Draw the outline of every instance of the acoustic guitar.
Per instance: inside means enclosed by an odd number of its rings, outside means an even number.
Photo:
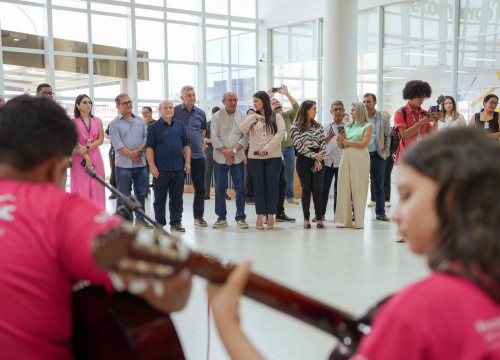
[[[187,267],[192,273],[216,283],[223,283],[235,266],[227,261],[191,250],[180,241],[168,235],[141,229],[122,227],[110,231],[97,239],[94,246],[94,254],[98,267],[119,272],[128,272],[143,276],[156,277],[172,276]],[[339,339],[339,345],[334,351],[329,359],[347,359],[353,354],[359,343],[362,336],[370,331],[370,316],[366,316],[359,320],[340,310],[294,291],[259,275],[252,273],[244,290],[244,295],[277,310],[294,317],[333,335]],[[85,324],[79,323],[84,328],[90,326],[98,329],[87,331],[87,335],[97,330],[103,332],[102,336],[111,336],[112,331],[121,330],[121,346],[136,357],[114,357],[109,354],[101,359],[150,359],[141,353],[146,350],[142,339],[156,336],[154,332],[162,332],[165,336],[162,341],[169,341],[168,349],[173,351],[161,357],[158,353],[154,359],[184,359],[175,330],[168,316],[148,307],[144,301],[127,294],[105,294],[101,288],[99,296],[84,314],[91,312],[97,301],[109,307],[107,315],[101,314],[102,323],[98,321],[89,321]],[[100,341],[100,335],[81,337],[75,336],[75,354],[83,348],[99,347],[102,351],[109,350],[105,340]],[[124,315],[130,315],[134,307],[147,309],[148,316],[140,316],[142,323],[127,323],[119,318]],[[130,302],[126,311],[114,311],[117,306],[123,309],[122,305],[117,305],[122,301]],[[96,351],[92,356],[79,359],[100,359]],[[91,298],[96,298],[95,290],[87,290]],[[115,325],[103,325],[108,320],[115,320]],[[140,330],[146,330],[146,335],[142,334]],[[127,328],[132,325],[133,331]],[[93,345],[88,345],[89,340]]]

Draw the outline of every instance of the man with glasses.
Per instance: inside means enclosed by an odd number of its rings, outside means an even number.
[[[214,114],[211,121],[211,139],[214,150],[213,154],[214,166],[215,188],[216,193],[215,200],[215,211],[218,217],[216,222],[212,228],[224,228],[228,226],[226,204],[226,194],[228,179],[228,172],[230,172],[236,195],[236,213],[235,218],[238,228],[243,229],[247,229],[245,209],[244,170],[244,162],[243,164],[244,153],[243,149],[247,147],[248,141],[248,134],[243,134],[239,129],[239,125],[246,119],[246,114],[237,108],[238,100],[237,94],[233,92],[226,92],[223,96],[222,102],[225,106]]]
[[[146,146],[147,132],[146,122],[141,117],[135,116],[132,112],[132,108],[133,102],[127,94],[121,93],[115,99],[116,106],[120,114],[110,122],[110,131],[111,141],[115,149],[115,167],[118,189],[121,193],[129,196],[131,187],[133,184],[135,196],[144,210],[146,187],[147,189],[147,180],[146,161],[144,151]],[[137,225],[151,228],[152,226],[146,223],[141,215],[136,213],[135,220]],[[117,201],[117,209],[122,205],[119,198]]]
[[[394,128],[398,133],[400,137],[400,142],[396,153],[395,162],[396,165],[403,154],[412,144],[420,140],[431,132],[437,130],[437,121],[442,118],[442,112],[430,113],[422,109],[422,105],[425,99],[431,98],[432,92],[432,88],[428,83],[420,80],[412,80],[407,82],[402,92],[402,98],[408,102],[394,113]],[[396,242],[406,242],[398,230],[397,238]]]
[[[330,125],[324,128],[325,135],[326,149],[324,157],[325,167],[324,178],[322,188],[322,211],[323,219],[324,221],[327,207],[330,190],[333,179],[335,177],[334,188],[334,204],[333,209],[335,214],[337,201],[337,187],[339,167],[342,154],[342,150],[338,146],[335,137],[342,131],[342,127],[346,126],[345,115],[345,109],[342,101],[338,100],[332,102],[330,112],[333,118],[333,120]],[[313,218],[312,221],[316,222],[317,218]]]
[[[186,127],[191,148],[191,178],[195,193],[193,204],[194,225],[202,227],[206,227],[207,223],[203,218],[204,214],[205,192],[205,159],[202,146],[203,140],[206,134],[207,126],[206,113],[195,105],[196,101],[196,96],[194,88],[189,85],[185,85],[181,90],[181,96],[182,103],[174,107],[174,118],[182,121]]]
[[[36,96],[44,96],[52,98],[54,94],[51,85],[50,85],[46,83],[42,83],[38,85],[36,91]]]

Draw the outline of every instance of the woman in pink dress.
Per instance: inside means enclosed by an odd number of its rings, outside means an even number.
[[[86,168],[91,168],[100,176],[104,178],[104,163],[99,148],[103,143],[104,137],[104,133],[102,120],[92,115],[92,102],[88,95],[83,94],[78,96],[75,100],[74,113],[74,122],[78,132],[79,136],[78,144],[72,156],[71,179],[71,192],[80,194],[91,199],[96,203],[105,208],[105,191],[104,187],[86,173]]]

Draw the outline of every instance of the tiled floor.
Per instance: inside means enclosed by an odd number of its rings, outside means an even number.
[[[303,230],[301,206],[287,204],[285,208],[288,215],[297,219],[296,224],[277,223],[273,231],[259,231],[255,229],[255,207],[246,206],[247,220],[251,227],[247,230],[239,230],[234,222],[235,201],[227,201],[229,227],[215,230],[211,226],[216,220],[214,198],[205,202],[205,219],[210,225],[206,228],[197,228],[193,225],[192,210],[193,194],[184,194],[184,224],[187,230],[185,234],[176,233],[189,247],[221,257],[225,257],[236,263],[251,258],[255,272],[311,297],[355,315],[361,315],[378,300],[393,293],[402,286],[422,277],[428,273],[424,260],[411,254],[406,244],[395,243],[396,225],[375,220],[374,208],[367,208],[365,215],[365,230],[335,229],[333,221],[332,202],[329,207],[324,229]],[[335,338],[300,321],[248,299],[243,299],[241,306],[242,326],[253,342],[268,359],[326,359],[336,344]],[[207,359],[207,345],[210,336],[209,358],[214,360],[229,359],[212,324],[208,335],[206,281],[196,277],[188,306],[182,311],[173,315],[187,360]],[[146,201],[147,214],[153,215],[152,198]],[[114,209],[114,202],[108,201],[108,209],[111,213]],[[398,195],[394,190],[393,206]],[[388,217],[392,208],[387,208]]]

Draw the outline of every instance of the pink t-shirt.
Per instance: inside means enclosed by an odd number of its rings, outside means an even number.
[[[72,321],[72,287],[75,281],[83,279],[111,288],[109,279],[106,273],[97,269],[93,259],[90,244],[97,235],[119,224],[121,219],[106,214],[96,205],[86,199],[74,194],[68,194],[53,185],[41,185],[4,179],[0,180],[0,359],[71,359],[71,346],[70,341]]]
[[[474,283],[465,279],[441,273],[435,273],[426,279],[408,287],[390,299],[381,309],[375,319],[371,333],[364,337],[353,360],[374,360],[378,359],[389,360],[449,360],[500,359],[500,304],[496,302]]]

